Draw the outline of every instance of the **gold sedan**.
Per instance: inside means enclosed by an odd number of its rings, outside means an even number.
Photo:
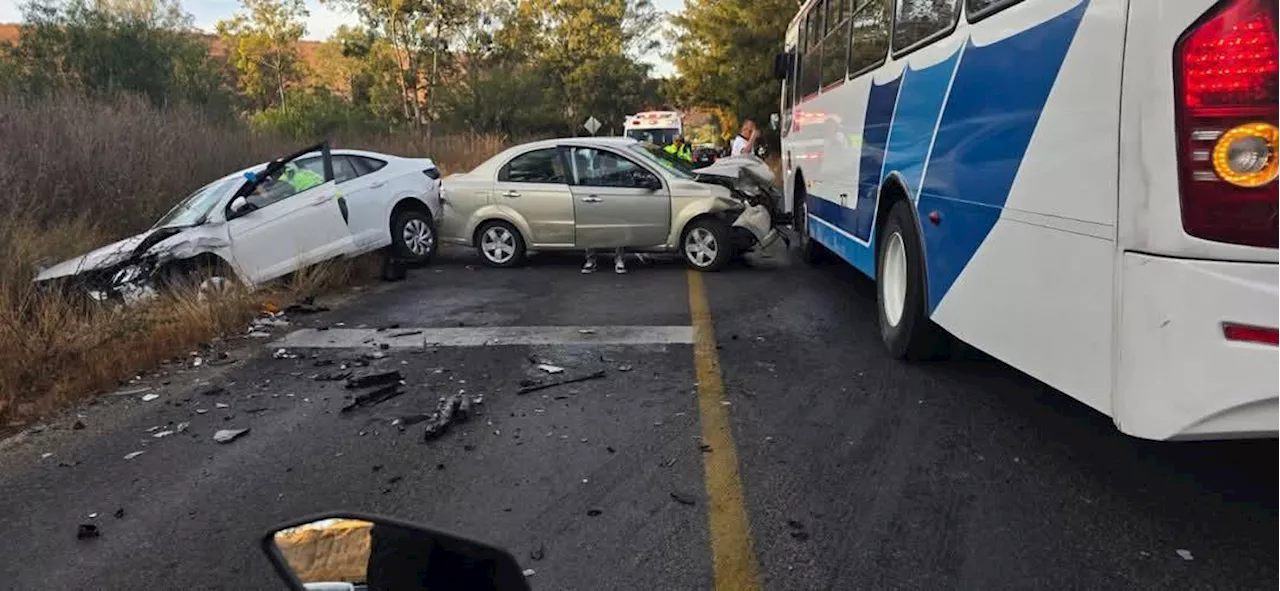
[[[752,155],[725,158],[708,167],[696,170],[688,163],[669,156],[660,147],[630,139],[611,137],[546,140],[519,145],[498,154],[470,172],[445,177],[442,192],[443,210],[439,233],[443,242],[473,246],[486,264],[500,268],[521,265],[529,252],[621,247],[634,252],[679,252],[690,267],[705,271],[720,270],[737,254],[770,244],[779,234],[772,221],[783,200],[765,163]]]

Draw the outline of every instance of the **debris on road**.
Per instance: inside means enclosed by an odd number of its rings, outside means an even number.
[[[124,517],[125,516],[125,512],[124,508],[118,508],[113,514],[113,515],[116,519],[120,519]]]
[[[74,430],[82,430],[86,428],[86,424],[81,420],[77,420],[73,423],[72,428]]]
[[[537,368],[547,373],[552,374],[558,374],[564,372],[564,368],[562,367],[544,363],[537,364]]]
[[[342,370],[344,371],[333,371],[315,375],[314,378],[317,381],[341,381],[350,378],[354,372]]]
[[[387,336],[387,338],[398,338],[410,336],[423,334],[423,330],[409,330],[405,331],[394,333]]]
[[[100,529],[96,525],[92,524],[83,523],[78,525],[77,535],[77,539],[83,540],[97,538],[101,535]]]
[[[1186,549],[1177,549],[1176,554],[1185,561],[1190,561],[1194,560],[1194,558],[1191,551]]]
[[[152,434],[152,438],[162,438],[174,434],[174,431],[170,430],[162,430],[164,431],[159,431]]]
[[[349,412],[357,408],[362,407],[375,405],[395,397],[403,393],[400,389],[399,384],[393,384],[362,394],[355,396],[351,401],[341,408],[340,412],[345,413]]]
[[[175,432],[180,433],[185,432],[189,428],[190,424],[189,422],[179,422],[175,428]]]
[[[228,394],[228,391],[224,387],[220,386],[213,386],[202,391],[201,390],[201,395],[210,396],[218,396]]]
[[[810,538],[810,534],[806,532],[802,531],[794,531],[790,533],[792,538],[798,541],[806,541]]]
[[[141,399],[144,402],[149,402],[159,398],[158,394],[150,393],[142,396]]]
[[[522,573],[524,577],[531,577],[535,575],[537,572],[533,569],[525,569]]]
[[[530,552],[530,559],[536,561],[541,561],[545,556],[545,546],[541,544],[538,547]]]
[[[579,334],[588,335],[592,335],[597,333],[594,329],[579,329],[578,332]]]
[[[145,453],[144,451],[136,451],[126,454],[124,457],[125,460],[131,460]]]
[[[273,359],[295,359],[299,358],[299,355],[290,353],[284,348],[280,348],[275,351],[273,355]]]
[[[354,389],[386,385],[400,382],[403,378],[401,374],[397,369],[389,371],[369,373],[357,376],[353,376],[347,379],[346,388],[350,389]]]
[[[424,430],[423,437],[424,442],[436,439],[444,435],[453,423],[462,423],[468,421],[471,415],[472,400],[467,397],[461,390],[458,394],[452,395],[441,400],[436,411],[429,418],[429,422]]]
[[[669,493],[671,498],[682,505],[691,506],[696,505],[696,499],[690,495],[675,491]]]
[[[621,372],[627,372],[632,371],[633,367],[630,365],[620,365],[617,369]]]
[[[590,517],[594,517],[598,516],[602,514],[602,511],[598,509],[591,509],[586,512],[586,515]]]
[[[215,403],[215,408],[220,409],[226,409],[231,408],[229,404],[218,402],[220,403]]]
[[[315,304],[314,300],[314,296],[309,296],[297,302],[289,305],[282,311],[287,314],[296,314],[300,315],[313,314],[329,311],[329,308],[322,305]]]
[[[541,390],[558,386],[603,378],[607,375],[603,369],[595,372],[574,378],[558,380],[546,383],[522,387],[517,391],[517,395],[522,395]]]
[[[119,396],[123,397],[128,396],[133,396],[141,394],[145,394],[152,391],[153,387],[137,387],[119,390],[118,390],[109,394],[112,396]]]
[[[229,443],[249,432],[250,428],[245,428],[243,429],[224,429],[216,431],[213,438],[216,442],[224,444]]]

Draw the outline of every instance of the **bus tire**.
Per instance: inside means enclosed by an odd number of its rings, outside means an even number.
[[[808,231],[808,219],[806,198],[802,195],[797,195],[793,209],[793,227],[796,231],[797,237],[797,243],[800,259],[807,264],[819,264],[829,258],[829,253],[825,247],[813,239]]]
[[[943,353],[943,339],[940,330],[928,317],[925,263],[921,247],[922,242],[908,201],[900,200],[892,206],[877,240],[876,293],[878,320],[882,341],[888,352],[894,358],[913,360],[933,359]]]

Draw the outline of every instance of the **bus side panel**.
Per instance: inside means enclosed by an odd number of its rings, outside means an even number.
[[[1125,0],[1027,0],[968,27],[972,36],[958,67],[935,142],[918,207],[922,221],[937,211],[940,223],[924,222],[931,317],[955,336],[1103,412],[1111,414],[1116,203],[1121,61],[1123,52]]]
[[[888,125],[897,91],[896,77],[888,76],[888,83],[875,83],[870,75],[845,81],[841,86],[796,106],[791,134],[790,156],[799,175],[804,176],[809,231],[813,238],[864,273],[874,276],[874,254],[866,233],[860,234],[859,223],[858,195],[866,135],[887,135]],[[872,120],[872,129],[868,132],[866,123],[869,116]],[[879,174],[878,160],[874,171]]]

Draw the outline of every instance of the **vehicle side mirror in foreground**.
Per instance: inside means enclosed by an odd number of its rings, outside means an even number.
[[[250,208],[250,205],[246,197],[242,196],[237,196],[230,202],[229,210],[233,216],[242,215],[249,212]]]
[[[662,182],[656,177],[648,174],[640,176],[637,180],[638,187],[653,191],[661,190],[662,186]]]
[[[305,590],[355,589],[525,591],[530,588],[516,560],[505,550],[414,524],[386,518],[348,513],[336,513],[308,518],[276,527],[263,538],[263,548],[278,573],[292,589]]]

